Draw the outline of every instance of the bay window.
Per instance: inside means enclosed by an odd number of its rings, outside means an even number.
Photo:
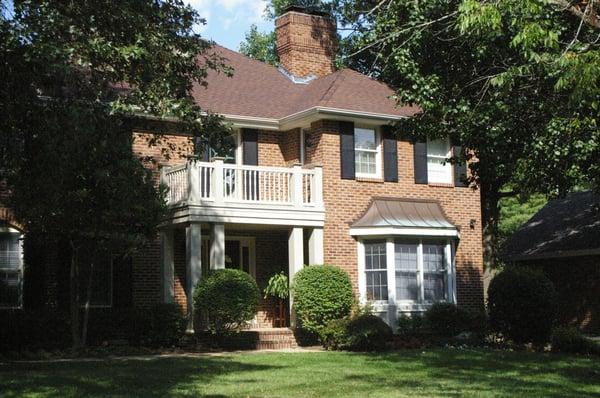
[[[375,240],[367,239],[359,241],[359,253],[362,257],[359,261],[359,289],[363,300],[381,304],[392,304],[400,309],[409,311],[422,309],[435,302],[443,301],[454,302],[454,275],[452,264],[453,241],[449,239],[389,237],[391,238]]]

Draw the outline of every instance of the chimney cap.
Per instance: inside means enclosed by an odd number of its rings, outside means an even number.
[[[281,15],[282,15],[289,12],[296,12],[311,15],[326,17],[331,18],[331,14],[328,12],[316,9],[315,7],[308,7],[300,5],[291,5],[285,8],[284,8]]]

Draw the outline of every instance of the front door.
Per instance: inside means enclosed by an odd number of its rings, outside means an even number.
[[[225,267],[232,269],[239,269],[244,271],[255,277],[255,269],[254,238],[248,237],[233,237],[231,238],[226,238],[225,245]]]

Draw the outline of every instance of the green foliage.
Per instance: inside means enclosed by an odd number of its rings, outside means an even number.
[[[433,334],[442,337],[453,337],[464,331],[467,331],[467,320],[468,316],[465,310],[452,303],[440,303],[442,302],[433,304],[425,313],[424,320],[427,327]]]
[[[74,276],[78,273],[77,253],[83,245],[91,241],[102,249],[109,248],[116,252],[131,252],[155,236],[155,227],[163,218],[165,209],[162,189],[157,189],[151,172],[143,168],[132,152],[132,131],[135,127],[156,132],[147,144],[154,145],[164,142],[163,133],[173,126],[141,119],[139,115],[179,118],[178,131],[210,139],[227,131],[218,116],[204,114],[191,95],[194,84],[203,85],[208,70],[231,72],[220,57],[209,51],[211,44],[193,32],[194,25],[204,23],[196,11],[179,0],[123,0],[117,8],[111,3],[82,1],[66,2],[42,0],[13,2],[14,13],[0,13],[0,51],[9,62],[0,62],[0,178],[11,193],[7,203],[27,232],[54,242],[66,242],[73,251],[71,266]],[[79,295],[72,294],[71,303],[73,346],[79,346]],[[179,153],[179,148],[167,145],[162,154],[168,158]],[[72,292],[78,292],[77,278],[73,278]]]
[[[178,343],[184,334],[187,320],[181,308],[178,304],[168,303],[160,303],[153,306],[148,313],[147,329],[141,332],[140,340],[142,344],[147,344],[151,346],[172,346]]]
[[[600,344],[582,335],[578,329],[570,327],[560,327],[553,330],[551,342],[552,351],[557,352],[573,354],[596,355],[600,356]]]
[[[506,269],[495,276],[490,283],[488,291],[488,307],[491,328],[517,343],[525,343],[532,342],[538,344],[547,342],[551,334],[557,314],[557,295],[552,282],[541,273],[528,269],[515,268],[517,269]]]
[[[397,334],[403,336],[409,336],[421,334],[425,331],[425,324],[423,316],[419,313],[414,313],[409,316],[403,313],[398,319],[398,325]]]
[[[347,332],[348,336],[347,345],[347,349],[354,351],[380,351],[385,349],[392,336],[392,330],[380,317],[373,315],[361,315],[350,320],[347,326]]]
[[[251,320],[256,315],[260,299],[260,292],[254,279],[246,272],[234,269],[220,269],[211,272],[205,277],[200,280],[194,292],[194,303],[197,319],[201,319],[204,313],[208,318],[208,327],[211,332],[217,334],[222,334],[238,330]]]
[[[501,239],[505,239],[511,235],[525,223],[543,207],[547,202],[547,198],[542,194],[535,194],[526,198],[512,197],[502,198],[499,203],[500,209],[500,221],[498,227],[498,234]]]
[[[272,276],[269,280],[266,288],[264,289],[265,299],[270,296],[276,298],[283,300],[287,299],[289,296],[289,282],[287,277],[283,271]]]
[[[274,19],[282,14],[289,7],[294,6],[302,8],[309,12],[321,12],[330,13],[333,9],[333,1],[313,0],[271,0],[267,6],[266,11],[266,15],[268,19]]]
[[[242,54],[249,56],[251,58],[276,66],[279,60],[278,55],[276,50],[275,33],[271,32],[263,33],[258,31],[256,24],[252,24],[249,31],[245,35],[245,40],[240,43],[239,50]]]
[[[326,350],[342,350],[346,348],[348,343],[348,325],[350,321],[350,317],[343,317],[345,318],[335,319],[330,321],[319,331],[319,341]]]
[[[296,274],[294,278],[292,290],[294,294],[294,308],[301,328],[308,332],[318,334],[321,328],[328,324],[331,320],[343,318],[350,313],[354,300],[349,275],[339,267],[326,265],[314,265],[305,267]]]

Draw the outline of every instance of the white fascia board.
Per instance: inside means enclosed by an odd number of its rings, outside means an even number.
[[[269,118],[264,118],[248,116],[236,115],[230,115],[224,114],[223,117],[227,122],[231,123],[234,128],[248,128],[264,130],[268,130],[277,131],[281,130],[280,127],[280,123],[279,119]]]
[[[289,130],[294,128],[306,126],[314,121],[325,118],[333,120],[353,121],[359,123],[377,125],[384,124],[408,118],[404,116],[394,115],[379,113],[359,111],[337,108],[316,106],[285,117],[279,120],[282,130]]]
[[[432,237],[452,237],[459,238],[460,236],[456,229],[446,229],[424,228],[387,227],[358,227],[354,228],[350,228],[350,236],[404,236],[425,237],[423,236]]]

